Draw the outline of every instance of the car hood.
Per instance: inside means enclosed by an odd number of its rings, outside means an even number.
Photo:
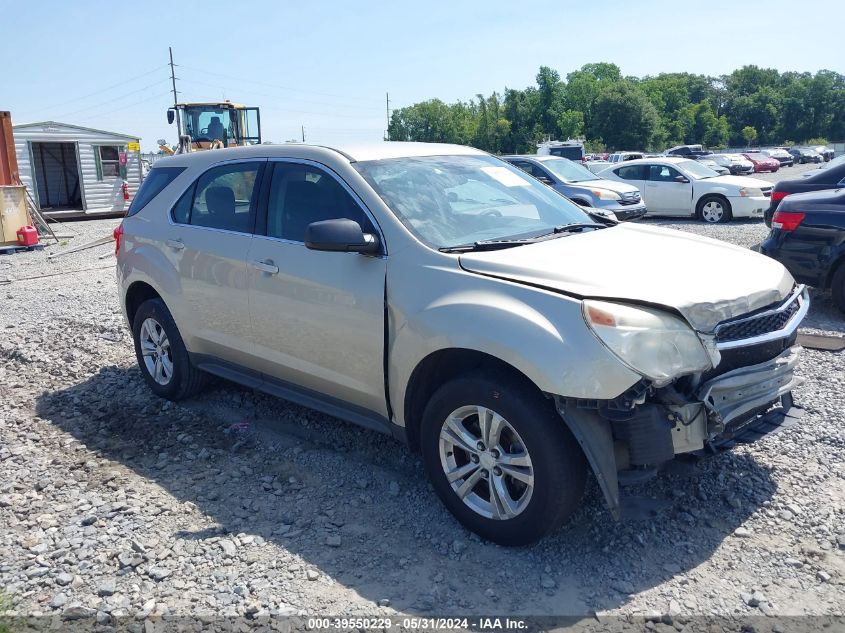
[[[713,184],[721,186],[726,186],[740,188],[740,187],[759,188],[768,186],[771,187],[771,184],[761,180],[742,176],[724,175],[710,178],[702,179],[696,182]]]
[[[637,187],[628,183],[621,182],[602,178],[600,179],[592,180],[581,182],[564,183],[569,186],[582,187],[586,189],[599,189],[608,190],[617,193],[630,193],[639,191]]]
[[[620,224],[613,227],[497,251],[462,253],[459,264],[467,271],[527,284],[583,298],[594,298],[658,305],[678,311],[698,332],[712,332],[718,323],[761,308],[784,299],[794,286],[793,277],[779,262],[749,250],[689,233],[639,224]]]

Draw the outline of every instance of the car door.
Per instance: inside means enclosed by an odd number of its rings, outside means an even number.
[[[365,232],[378,234],[378,228],[359,199],[341,179],[325,167],[306,161],[270,161],[268,169],[270,179],[266,197],[266,216],[262,215],[248,257],[248,281],[253,343],[260,371],[273,380],[327,395],[334,399],[386,416],[384,372],[384,303],[386,260],[383,254],[375,255],[309,250],[304,243],[306,227],[313,222],[336,218],[347,218],[357,221]]]
[[[643,200],[650,212],[651,209],[648,204],[645,194],[645,182],[648,169],[647,165],[637,164],[635,165],[623,165],[613,170],[613,172],[619,179],[636,187],[640,192]]]
[[[692,184],[676,169],[670,165],[653,164],[648,167],[648,178],[645,184],[645,194],[647,207],[651,213],[666,215],[691,215]],[[678,182],[679,176],[686,182]]]
[[[266,161],[249,160],[229,162],[212,167],[201,175],[181,197],[171,211],[173,227],[164,249],[179,274],[185,323],[177,323],[188,347],[193,353],[211,356],[240,364],[248,364],[250,355],[248,294],[246,258],[252,239],[256,214],[259,186]]]

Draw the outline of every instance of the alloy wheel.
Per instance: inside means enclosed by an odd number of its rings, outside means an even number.
[[[496,412],[483,406],[472,405],[458,408],[447,417],[442,426],[439,441],[440,462],[451,488],[464,504],[478,514],[487,518],[498,520],[512,519],[522,513],[529,504],[534,488],[534,471],[531,458],[520,436],[511,424]]]
[[[166,333],[161,325],[154,318],[147,318],[142,323],[139,335],[142,354],[146,369],[155,382],[163,386],[168,384],[173,376],[174,367],[170,343]]]

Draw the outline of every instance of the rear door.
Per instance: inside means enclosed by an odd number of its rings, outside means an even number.
[[[624,164],[612,171],[622,180],[636,187],[641,193],[641,195],[649,211],[652,211],[645,194],[645,181],[648,169],[646,165],[639,164],[635,165],[624,165]]]
[[[260,370],[270,377],[308,389],[386,416],[384,377],[384,303],[386,259],[383,255],[369,256],[360,254],[309,250],[304,243],[305,229],[312,222],[336,218],[347,218],[358,222],[365,232],[378,234],[378,229],[361,201],[344,182],[326,167],[304,161],[270,161],[271,182],[267,194],[266,219],[262,218],[248,256],[248,279],[253,343]]]
[[[198,178],[182,196],[171,211],[171,220],[174,224],[164,248],[179,273],[186,317],[191,321],[178,324],[188,346],[194,353],[203,354],[245,365],[249,363],[251,346],[246,261],[255,222],[260,181],[266,161],[249,160],[230,162],[212,167]]]
[[[691,214],[692,182],[678,182],[675,178],[682,177],[681,173],[672,166],[656,164],[648,167],[648,178],[645,184],[644,192],[647,206],[649,211],[657,214],[678,216],[682,215],[687,216]]]

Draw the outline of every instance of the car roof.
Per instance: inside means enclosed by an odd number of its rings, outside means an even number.
[[[525,159],[534,160],[541,162],[552,160],[570,160],[562,156],[548,155],[526,154],[524,155],[504,155],[500,157],[505,160],[512,159],[517,159],[521,160]]]
[[[686,162],[696,162],[691,159],[682,157],[661,156],[659,157],[647,158],[630,160],[619,164],[618,167],[642,164],[663,164],[674,165]]]
[[[341,155],[351,162],[398,158],[452,155],[487,155],[483,151],[462,145],[437,143],[381,141],[383,142],[318,145],[297,143],[267,144],[212,150],[198,151],[170,156],[156,161],[156,165],[167,166],[193,165],[198,163],[211,164],[226,160],[273,157],[302,158],[320,158],[328,154]]]

